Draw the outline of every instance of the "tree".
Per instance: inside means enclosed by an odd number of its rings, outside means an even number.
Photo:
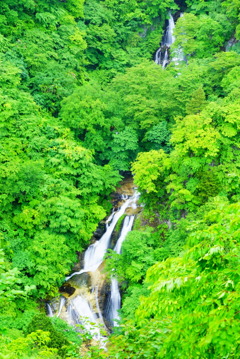
[[[176,40],[173,46],[173,49],[182,48],[184,53],[187,57],[195,56],[201,58],[210,56],[215,53],[219,51],[221,47],[231,34],[232,28],[230,27],[226,27],[223,22],[219,22],[207,15],[200,15],[198,18],[196,15],[189,13],[185,13],[184,16],[180,17],[177,22],[174,34],[176,35]]]
[[[146,282],[151,292],[140,299],[140,304],[135,313],[135,318],[122,324],[120,333],[116,333],[111,342],[108,355],[113,358],[118,351],[120,358],[128,358],[136,355],[140,358],[149,357],[163,358],[161,357],[175,358],[176,356],[216,358],[226,356],[233,358],[237,355],[239,337],[237,328],[239,320],[238,308],[239,302],[239,277],[237,253],[238,249],[236,239],[239,224],[236,216],[240,209],[239,204],[231,204],[213,203],[214,208],[190,224],[190,232],[187,237],[188,244],[183,255],[176,258],[170,258],[163,262],[157,263],[148,270]]]
[[[205,92],[204,92],[203,88],[200,87],[200,88],[193,92],[192,98],[191,98],[189,102],[186,106],[186,110],[187,114],[195,114],[199,113],[203,109],[206,104]]]

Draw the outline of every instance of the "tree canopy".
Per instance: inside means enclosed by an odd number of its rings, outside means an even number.
[[[239,0],[182,1],[98,0],[5,0],[0,3],[0,139],[0,220],[0,274],[1,320],[0,358],[13,359],[67,358],[207,358],[212,359],[235,358],[239,357],[239,240],[240,160],[239,156],[240,104],[240,49]],[[55,295],[80,254],[88,245],[99,222],[105,218],[110,208],[109,197],[123,176],[131,170],[141,195],[142,209],[135,222],[134,229],[126,238],[120,255],[109,250],[105,265],[119,280],[123,296],[120,326],[110,335],[107,353],[86,343],[87,352],[79,353],[79,347],[85,339],[60,319],[46,317],[44,303]],[[175,41],[169,50],[172,60],[165,70],[153,62],[153,58],[166,28],[170,10],[176,24],[174,31]],[[182,51],[185,60],[177,63],[174,59],[176,51]]]

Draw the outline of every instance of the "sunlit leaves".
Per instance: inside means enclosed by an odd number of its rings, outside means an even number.
[[[147,283],[151,292],[141,299],[135,317],[135,327],[131,331],[135,343],[145,336],[146,340],[144,352],[153,351],[157,344],[158,352],[154,354],[156,358],[168,357],[173,358],[180,356],[202,358],[214,358],[227,356],[233,359],[237,354],[238,350],[239,334],[238,330],[239,320],[238,306],[240,301],[239,292],[239,250],[238,246],[239,238],[239,208],[239,204],[227,205],[218,203],[219,209],[213,210],[206,214],[195,222],[189,224],[188,245],[181,257],[167,259],[166,261],[157,263],[148,270],[147,277]],[[121,355],[123,359],[140,352],[136,346],[130,344],[129,336],[125,348],[129,351],[128,356]],[[114,353],[118,345],[116,340],[121,338],[116,334],[109,351]],[[156,333],[152,341],[147,341],[147,335],[146,328],[151,329]],[[122,332],[127,334],[133,322],[122,324]],[[139,356],[144,358],[143,353]]]
[[[161,178],[164,178],[164,175],[169,162],[168,157],[163,150],[155,151],[157,150],[153,150],[145,153],[140,153],[137,158],[136,162],[133,163],[132,169],[135,176],[134,176],[136,184],[139,186],[140,190],[144,190],[148,193],[153,192],[157,192],[156,182],[159,184]]]
[[[175,31],[176,38],[176,42],[174,44],[174,48],[182,47],[183,51],[186,56],[196,56],[201,58],[210,56],[220,50],[221,47],[231,33],[231,25],[229,28],[225,26],[224,22],[219,22],[212,18],[208,15],[201,15],[198,17],[193,14],[189,13],[185,13],[184,16],[180,17],[177,23]]]

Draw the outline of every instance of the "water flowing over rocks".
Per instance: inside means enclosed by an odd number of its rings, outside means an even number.
[[[154,60],[156,64],[161,65],[164,69],[170,62],[170,61],[174,62],[177,66],[180,62],[185,61],[185,58],[183,52],[181,48],[176,49],[172,54],[172,59],[170,59],[170,49],[175,40],[173,33],[174,27],[175,29],[175,24],[174,19],[171,13],[169,13],[169,16],[168,23],[165,30],[162,40],[161,44],[158,50],[156,51]],[[179,17],[183,16],[183,13],[180,13]]]
[[[56,309],[56,300],[51,303],[47,303],[47,311],[49,316],[57,315],[75,327],[77,331],[87,331],[92,335],[93,339],[99,342],[101,347],[105,347],[106,335],[119,318],[118,311],[121,305],[121,298],[119,286],[117,279],[112,276],[111,283],[107,282],[103,272],[104,264],[104,257],[109,247],[120,254],[122,244],[128,232],[132,230],[135,216],[141,209],[137,203],[139,195],[134,187],[132,178],[128,178],[123,181],[120,186],[112,196],[113,210],[110,216],[106,219],[105,223],[101,222],[98,230],[94,234],[95,242],[90,245],[86,251],[80,264],[75,267],[80,269],[66,278],[66,282],[61,286],[60,291],[62,295]],[[100,231],[104,232],[100,237]],[[105,332],[104,336],[101,331]]]

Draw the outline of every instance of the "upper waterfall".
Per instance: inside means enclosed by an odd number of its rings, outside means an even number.
[[[156,51],[154,60],[156,64],[160,65],[164,68],[167,66],[170,61],[170,51],[171,45],[175,42],[175,38],[173,34],[175,26],[174,19],[171,13],[169,12],[168,16],[169,14],[168,24],[165,31],[161,44],[158,50]],[[177,65],[180,61],[184,61],[184,55],[181,48],[178,49],[173,51],[173,55],[172,60]],[[184,16],[181,12],[180,17]]]

